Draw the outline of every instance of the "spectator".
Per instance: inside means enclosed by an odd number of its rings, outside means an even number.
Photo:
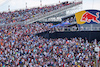
[[[5,24],[9,23],[13,23],[18,22],[25,21],[34,17],[39,16],[48,12],[50,12],[54,10],[56,10],[63,7],[68,5],[69,4],[68,1],[66,2],[55,5],[47,6],[40,8],[41,7],[28,9],[22,10],[17,11],[19,10],[17,10],[12,12],[10,11],[11,12],[6,12],[0,13],[0,23],[5,23]]]
[[[95,54],[94,49],[97,45],[94,45],[94,43],[89,43],[88,40],[87,40],[80,38],[71,38],[70,40],[66,38],[48,39],[46,39],[42,37],[34,36],[34,34],[48,30],[48,28],[49,24],[40,23],[34,23],[29,26],[29,27],[26,25],[19,25],[3,27],[0,27],[0,66],[7,67],[15,66],[18,67],[22,66],[39,67],[49,67],[47,66],[56,67],[77,67],[75,66],[82,67],[94,67],[95,59],[96,52]],[[46,27],[47,24],[47,29]],[[46,28],[43,28],[44,27]]]

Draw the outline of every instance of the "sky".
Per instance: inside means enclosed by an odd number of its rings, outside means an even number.
[[[10,5],[10,10],[15,11],[13,10],[24,9],[26,8],[26,2],[27,4],[28,9],[29,8],[33,7],[37,7],[40,6],[40,0],[0,0],[0,12],[4,11],[8,11],[8,5]],[[82,10],[91,9],[95,9],[100,10],[100,0],[83,0]],[[59,0],[42,0],[42,5],[44,6],[45,5],[49,5],[59,3]],[[60,0],[60,2],[69,1],[80,1],[78,0]]]

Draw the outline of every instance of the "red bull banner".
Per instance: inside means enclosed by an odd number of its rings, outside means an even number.
[[[75,14],[76,20],[78,25],[79,24],[95,24],[100,23],[100,11],[98,10],[83,10],[85,11],[81,11]]]

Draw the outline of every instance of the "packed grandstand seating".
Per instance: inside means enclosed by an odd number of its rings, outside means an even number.
[[[100,42],[98,41],[96,41],[96,39],[90,42],[89,43],[87,38],[84,39],[80,37],[78,38],[74,37],[69,39],[65,38],[48,39],[41,37],[43,36],[38,36],[35,34],[51,30],[51,28],[50,27],[54,25],[51,23],[38,23],[36,22],[28,25],[14,25],[4,26],[0,26],[0,67],[94,67],[96,64],[96,58],[97,52],[94,51],[94,48],[99,45],[96,44],[100,44]],[[37,14],[49,12],[60,8],[64,6],[66,6],[71,4],[73,3],[68,3],[68,1],[64,2],[63,3],[51,6],[48,6],[40,8],[34,8],[30,9],[22,10],[11,12],[6,12],[0,13],[0,23],[13,23],[17,21],[17,22],[22,21],[24,21],[33,17]],[[71,22],[75,19],[73,18],[63,21],[70,22]]]
[[[13,66],[17,67],[28,67],[26,66],[33,67],[50,67],[48,66],[55,67],[69,67],[73,66],[84,67],[94,67],[95,61],[95,56],[96,54],[94,50],[94,47],[99,46],[95,44],[99,44],[100,42],[92,41],[90,44],[87,39],[77,38],[71,38],[69,41],[67,38],[61,39],[63,38],[53,39],[46,39],[42,37],[38,36],[35,36],[36,33],[43,32],[47,30],[48,30],[49,27],[53,25],[52,24],[38,23],[32,23],[34,24],[30,24],[29,28],[27,25],[20,25],[10,26],[0,27],[0,67],[9,67]]]
[[[47,13],[48,12],[52,12],[50,11],[56,10],[63,7],[74,3],[75,2],[69,3],[68,2],[68,1],[55,5],[47,6],[35,8],[28,9],[22,10],[17,10],[12,12],[10,11],[11,12],[6,12],[0,13],[0,23],[6,23],[4,24],[11,23],[24,21],[31,18],[35,17],[36,14],[37,16],[43,14]]]

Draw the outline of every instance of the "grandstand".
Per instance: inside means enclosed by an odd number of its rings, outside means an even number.
[[[81,13],[82,1],[83,0],[78,0],[80,1],[68,2],[70,1],[61,2],[55,5],[43,6],[44,7],[33,8],[21,10],[17,10],[13,11],[5,12],[0,13],[0,67],[99,67],[100,59],[99,61],[100,56],[99,51],[100,53],[99,47],[100,49],[100,30],[99,26],[100,24],[90,24],[84,24],[87,22],[85,22],[82,24],[79,23],[81,22],[78,22],[76,14],[78,14],[79,17],[81,15],[77,13]],[[95,17],[97,21],[97,15],[95,16],[94,15],[90,14]],[[86,12],[84,9],[83,14],[87,13]],[[90,18],[90,19],[93,23],[94,20]],[[92,10],[87,10],[88,12]],[[99,11],[95,11],[94,9],[95,13]],[[79,21],[81,20],[78,17]]]
[[[24,16],[22,15],[21,14],[19,15],[20,17],[16,17],[17,15],[16,15],[16,12],[17,14],[19,13],[17,11],[15,11],[15,16],[13,17],[13,16],[11,17],[12,20],[9,20],[9,24],[7,24],[7,22],[5,21],[6,19],[3,19],[5,17],[1,18],[1,20],[4,20],[0,22],[6,22],[6,23],[0,24],[0,25],[5,25],[6,24],[6,25],[10,25],[10,22],[12,24],[13,23],[13,24],[30,24],[30,23],[36,22],[36,21],[41,21],[42,19],[45,19],[45,18],[51,17],[55,15],[56,16],[57,13],[60,17],[61,15],[58,14],[61,13],[61,12],[64,13],[62,16],[65,15],[66,16],[66,14],[65,13],[70,14],[68,12],[66,12],[67,10],[66,9],[68,9],[68,10],[74,10],[76,7],[79,7],[77,5],[81,4],[82,2],[79,2],[79,3],[71,3],[70,5],[68,3],[64,5],[64,4],[61,3],[61,5],[60,6],[58,5],[58,6],[54,6],[52,8],[54,7],[54,11],[52,11],[51,12],[50,11],[46,13],[44,12],[45,14],[41,14],[40,12],[39,14],[38,13],[35,15],[33,14],[32,16],[31,14],[28,14],[28,16]],[[21,12],[25,13],[26,12],[27,13],[30,10],[31,11],[31,10],[34,11],[34,8],[33,9],[30,9],[28,10],[27,8],[25,11],[21,10]],[[35,8],[36,10],[38,9],[41,10],[42,8]],[[73,8],[70,8],[70,7],[77,6],[73,9]],[[43,6],[43,11],[45,10]],[[17,23],[14,23],[14,22],[17,22]],[[49,5],[48,7],[50,7]],[[47,8],[46,6],[45,8]],[[68,9],[69,7],[70,9]],[[25,22],[24,20],[26,20]],[[55,7],[58,7],[58,8]],[[75,11],[72,11],[75,12]],[[34,18],[31,18],[34,17]],[[6,14],[4,13],[4,14]],[[63,6],[63,7],[62,6]],[[62,8],[61,7],[62,7]],[[59,8],[59,9],[58,9]],[[62,10],[62,11],[61,11]],[[55,13],[56,12],[56,13]],[[65,12],[65,13],[64,13]],[[20,15],[21,15],[21,16]],[[8,19],[8,18],[7,18]],[[24,18],[24,19],[23,19]],[[20,22],[19,22],[20,21]],[[28,22],[28,23],[27,23]]]

